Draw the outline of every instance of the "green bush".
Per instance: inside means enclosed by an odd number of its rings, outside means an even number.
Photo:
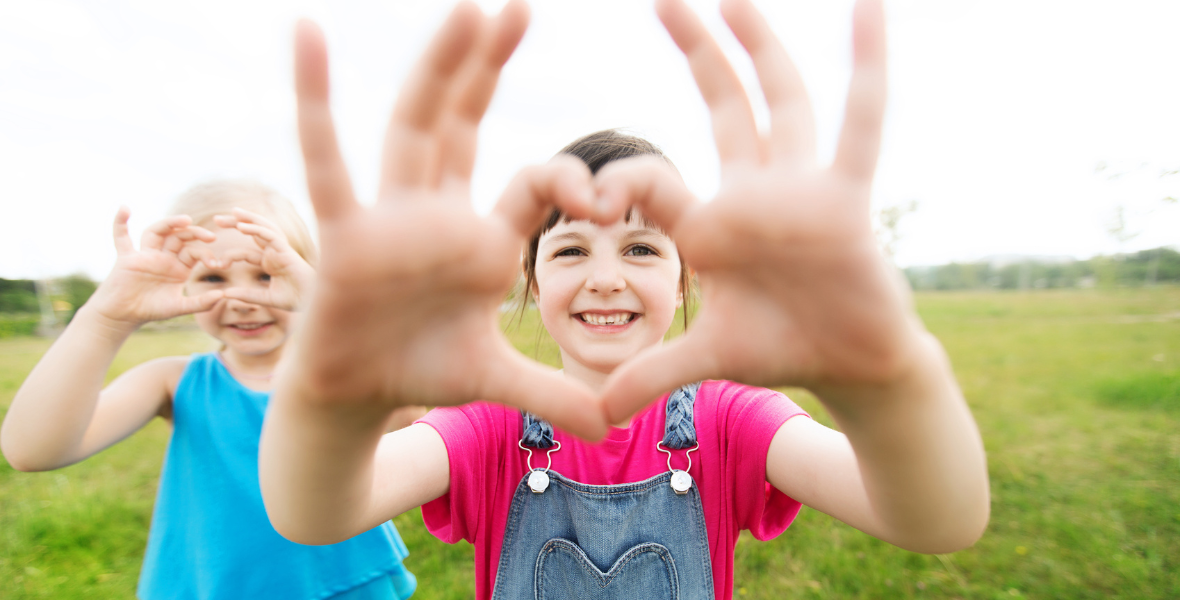
[[[21,313],[9,314],[0,313],[0,338],[5,338],[19,336],[27,336],[34,335],[40,320],[40,316],[36,314]]]

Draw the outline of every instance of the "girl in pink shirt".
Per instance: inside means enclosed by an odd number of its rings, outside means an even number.
[[[467,200],[477,130],[501,69],[525,31],[528,8],[514,0],[492,19],[467,2],[458,6],[437,35],[398,99],[387,135],[379,202],[366,208],[356,202],[337,148],[328,103],[326,52],[320,30],[304,22],[297,31],[296,70],[299,122],[311,198],[319,218],[323,267],[290,363],[280,376],[259,449],[261,483],[270,519],[280,533],[300,543],[333,543],[420,505],[430,530],[447,542],[466,538],[475,544],[479,598],[731,598],[734,544],[741,528],[764,540],[784,531],[804,503],[904,549],[941,554],[971,545],[981,534],[989,516],[986,468],[980,437],[940,346],[922,327],[901,280],[877,249],[869,218],[869,200],[884,111],[884,34],[880,0],[859,0],[854,17],[854,66],[845,125],[832,166],[815,166],[812,115],[799,78],[780,43],[748,0],[722,0],[722,15],[753,60],[771,112],[770,132],[758,132],[745,94],[721,50],[682,0],[657,0],[658,15],[687,58],[713,118],[722,175],[721,192],[708,204],[693,198],[668,162],[645,141],[608,131],[578,140],[547,165],[524,170],[510,183],[492,215],[476,216]],[[501,299],[516,281],[523,254],[528,293],[561,351],[563,371],[555,372],[520,356],[499,332]],[[808,387],[822,400],[844,432],[817,425],[780,393],[727,381]],[[703,307],[684,337],[662,341],[688,292],[690,265],[700,283]],[[445,406],[409,428],[385,436],[383,426],[394,408],[410,404]]]

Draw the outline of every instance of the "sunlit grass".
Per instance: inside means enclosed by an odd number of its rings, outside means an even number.
[[[928,328],[944,342],[983,433],[988,453],[993,502],[989,531],[974,548],[947,556],[924,556],[895,549],[807,508],[785,535],[765,544],[743,535],[737,549],[737,598],[1180,598],[1180,484],[1180,410],[1176,410],[1176,382],[1180,367],[1180,288],[1143,290],[919,294],[916,301]],[[132,598],[168,430],[158,423],[89,461],[54,473],[24,475],[0,462],[0,598]],[[444,545],[427,534],[416,510],[395,520],[412,553],[406,564],[419,576],[422,598],[469,598],[473,594],[472,551],[468,544]],[[136,334],[115,363],[116,372],[154,356],[206,350],[210,343],[197,331]],[[6,408],[18,386],[48,343],[25,337],[0,341],[0,411]],[[527,312],[520,326],[509,328],[509,338],[527,355],[554,366],[560,362],[556,346],[540,327],[535,312]],[[821,405],[803,391],[787,392],[821,421],[830,423]]]

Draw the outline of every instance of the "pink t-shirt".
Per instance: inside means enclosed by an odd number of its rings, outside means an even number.
[[[802,506],[767,483],[765,475],[767,454],[772,437],[787,419],[807,413],[780,393],[726,381],[706,381],[700,388],[693,412],[700,449],[692,453],[691,475],[699,487],[709,540],[716,599],[732,598],[734,548],[741,529],[749,529],[758,540],[769,540],[786,530]],[[476,598],[490,599],[498,566],[510,504],[517,486],[527,471],[527,453],[517,446],[523,429],[520,411],[495,404],[479,402],[455,408],[434,409],[421,420],[438,431],[447,446],[450,469],[450,492],[421,507],[427,530],[447,544],[466,539],[475,546]],[[603,442],[589,443],[558,430],[554,433],[562,448],[552,454],[552,469],[572,480],[593,485],[611,485],[641,481],[667,471],[667,455],[657,450],[656,444],[663,439],[667,395],[637,414],[628,428],[611,428]],[[685,468],[684,451],[673,451],[673,468]],[[543,468],[546,460],[543,452],[533,451],[533,466]]]

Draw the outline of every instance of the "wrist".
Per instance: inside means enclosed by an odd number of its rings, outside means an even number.
[[[70,325],[77,324],[115,342],[121,343],[140,327],[142,323],[112,317],[107,315],[100,308],[87,301],[75,314]]]
[[[949,359],[938,340],[920,327],[909,334],[896,360],[889,370],[889,376],[870,382],[830,382],[813,386],[812,390],[837,418],[852,419],[870,418],[880,411],[896,410],[901,407],[962,398],[955,380]]]

